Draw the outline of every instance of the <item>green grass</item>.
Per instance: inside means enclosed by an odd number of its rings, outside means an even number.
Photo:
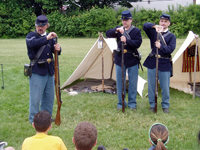
[[[200,148],[197,144],[197,134],[200,129],[200,100],[199,96],[194,99],[189,95],[174,89],[170,89],[170,93],[171,97],[170,102],[170,114],[163,114],[161,106],[161,94],[159,88],[158,106],[158,110],[157,114],[151,113],[149,111],[148,97],[142,99],[138,94],[137,99],[137,109],[136,113],[126,108],[125,113],[116,110],[117,96],[103,93],[82,93],[75,96],[69,96],[66,92],[62,92],[62,100],[63,102],[61,110],[61,126],[56,126],[53,122],[53,127],[49,132],[49,134],[61,137],[69,150],[74,150],[75,148],[72,139],[74,130],[77,124],[82,121],[90,121],[97,127],[98,133],[97,145],[104,145],[109,150],[120,150],[126,147],[132,150],[148,149],[150,145],[148,141],[148,130],[153,123],[160,122],[166,124],[170,133],[170,140],[168,144],[169,149],[182,150],[192,150]],[[26,48],[25,39],[0,39],[0,63],[3,64],[4,82],[5,89],[0,89],[0,140],[8,142],[9,146],[14,146],[16,150],[20,150],[23,140],[27,137],[34,135],[35,131],[32,127],[28,120],[29,108],[29,80],[23,74],[23,68],[24,64],[29,62]],[[59,38],[58,41],[62,47],[62,54],[59,58],[60,70],[60,81],[61,85],[67,80],[85,56],[96,40],[92,38],[78,38],[74,39],[68,38]],[[142,54],[142,64],[150,50],[149,39],[144,39],[140,50]],[[145,79],[147,79],[147,71],[145,67],[143,72],[139,70],[139,75]],[[185,39],[177,39],[177,47],[173,55],[174,55]],[[53,117],[55,117],[57,108],[56,100],[55,100]],[[144,96],[147,92],[147,85],[146,83],[143,93]],[[2,78],[0,78],[0,85],[2,85]],[[98,147],[96,146],[94,150]]]

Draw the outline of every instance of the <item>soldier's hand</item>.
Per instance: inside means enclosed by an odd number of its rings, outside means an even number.
[[[125,36],[121,36],[120,38],[122,42],[126,43],[126,37]]]
[[[157,41],[156,40],[155,45],[159,50],[161,47],[160,41]]]
[[[60,51],[60,47],[59,43],[58,43],[54,45],[55,49],[55,50]]]
[[[57,37],[57,34],[54,32],[50,32],[47,36],[47,40],[53,39],[53,38]]]
[[[119,27],[121,28],[117,28],[116,31],[121,33],[122,35],[124,32],[124,31],[123,27]]]
[[[163,32],[163,26],[157,25],[154,26],[154,28],[157,30],[155,31],[159,33]]]

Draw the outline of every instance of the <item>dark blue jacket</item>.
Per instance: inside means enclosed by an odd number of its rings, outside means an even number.
[[[128,50],[128,52],[124,54],[124,65],[127,67],[131,67],[135,65],[139,64],[139,60],[136,56],[135,58],[132,53],[136,51],[135,50],[139,48],[142,42],[142,39],[141,32],[138,28],[134,27],[129,34],[131,40],[130,40],[126,38],[126,46],[125,44],[124,49]],[[123,35],[119,32],[116,33],[116,29],[120,27],[121,26],[118,26],[113,29],[109,29],[106,33],[106,36],[109,38],[117,38],[118,48],[122,49],[122,44],[120,38]],[[115,54],[115,59],[114,63],[119,66],[121,66],[121,53],[117,54],[116,52]]]
[[[42,53],[39,58],[39,60],[45,59],[44,60],[49,58],[53,59],[54,47],[55,42],[54,39],[48,40],[47,40],[46,36],[41,37],[38,33],[34,32],[31,32],[27,34],[26,41],[28,53],[29,59],[32,60],[36,57],[35,56],[39,50],[43,45],[46,45]],[[37,63],[34,64],[32,68],[32,73],[37,73],[37,74],[45,76],[49,71],[50,75],[54,75],[55,72],[54,67],[54,63],[53,61],[48,64],[48,62],[42,65],[40,65]],[[48,44],[50,45],[47,45]],[[59,53],[60,55],[60,52]]]
[[[161,43],[161,47],[158,51],[158,54],[162,56],[159,59],[158,70],[163,71],[170,71],[172,70],[172,66],[169,58],[168,60],[167,58],[171,57],[171,53],[175,50],[176,44],[176,36],[172,33],[170,33],[164,38],[167,45],[167,46]],[[151,52],[155,54],[156,54],[156,51],[155,42],[157,39],[157,33],[155,29],[151,27],[156,24],[151,23],[145,23],[143,26],[143,28],[147,35],[150,40],[151,48]],[[156,57],[151,57],[150,59],[149,55],[144,62],[144,66],[150,69],[152,69],[156,68]],[[163,35],[165,34],[167,33],[163,33]],[[162,58],[163,55],[164,58]]]

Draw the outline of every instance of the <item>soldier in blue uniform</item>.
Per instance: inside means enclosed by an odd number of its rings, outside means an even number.
[[[37,113],[41,110],[45,110],[49,112],[52,115],[54,100],[54,63],[53,56],[54,50],[57,50],[60,55],[61,49],[61,48],[59,44],[55,44],[55,40],[54,38],[58,35],[54,32],[46,33],[46,29],[51,25],[49,25],[47,17],[43,15],[39,15],[41,16],[38,16],[35,23],[36,29],[34,32],[31,32],[27,34],[26,41],[29,59],[30,59],[32,67],[32,74],[29,80],[30,93],[29,98],[29,120],[31,124],[36,113]],[[38,54],[38,51],[40,51],[41,54]]]
[[[110,29],[106,32],[106,36],[110,38],[117,38],[118,48],[115,52],[114,59],[114,61],[116,69],[116,77],[117,89],[118,101],[117,108],[118,110],[122,109],[122,79],[121,64],[122,60],[121,56],[122,42],[124,42],[125,43],[124,50],[127,51],[124,55],[124,82],[125,84],[126,76],[126,68],[128,71],[128,78],[129,82],[128,95],[128,107],[133,110],[136,110],[136,106],[137,86],[138,76],[139,60],[137,56],[139,55],[137,50],[140,46],[142,42],[142,40],[141,31],[137,28],[132,25],[131,24],[133,19],[132,18],[132,14],[127,10],[122,12],[122,16],[121,18],[123,26],[116,26],[115,28],[111,29]],[[125,92],[126,88],[124,88],[124,93],[127,93]],[[127,104],[125,100],[125,102],[125,107]]]
[[[142,26],[147,35],[150,40],[151,47],[151,51],[147,58],[146,59],[143,65],[148,68],[148,94],[150,106],[150,111],[154,112],[155,110],[155,87],[156,67],[156,48],[158,48],[158,53],[160,57],[161,58],[158,58],[159,63],[158,64],[158,76],[160,85],[162,92],[162,101],[161,103],[163,110],[164,113],[169,113],[169,109],[170,103],[169,104],[170,94],[169,88],[170,82],[170,78],[172,75],[172,67],[171,54],[174,50],[176,46],[176,36],[172,33],[169,31],[168,27],[170,24],[170,15],[166,14],[162,14],[160,18],[159,25],[158,25],[151,23],[146,23]],[[159,33],[159,40],[157,40],[157,33]]]

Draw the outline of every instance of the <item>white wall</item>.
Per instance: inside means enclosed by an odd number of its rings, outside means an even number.
[[[193,4],[193,0],[151,0],[150,4],[148,4],[148,0],[143,0],[143,2],[135,2],[131,3],[133,6],[134,7],[129,10],[131,10],[135,8],[141,9],[142,8],[149,9],[153,9],[155,8],[157,10],[168,10],[168,6],[174,5],[175,9],[177,6],[178,5],[187,6],[191,4]],[[196,2],[198,1],[200,4],[200,0],[195,0],[197,1]],[[118,6],[115,8],[118,9]]]

